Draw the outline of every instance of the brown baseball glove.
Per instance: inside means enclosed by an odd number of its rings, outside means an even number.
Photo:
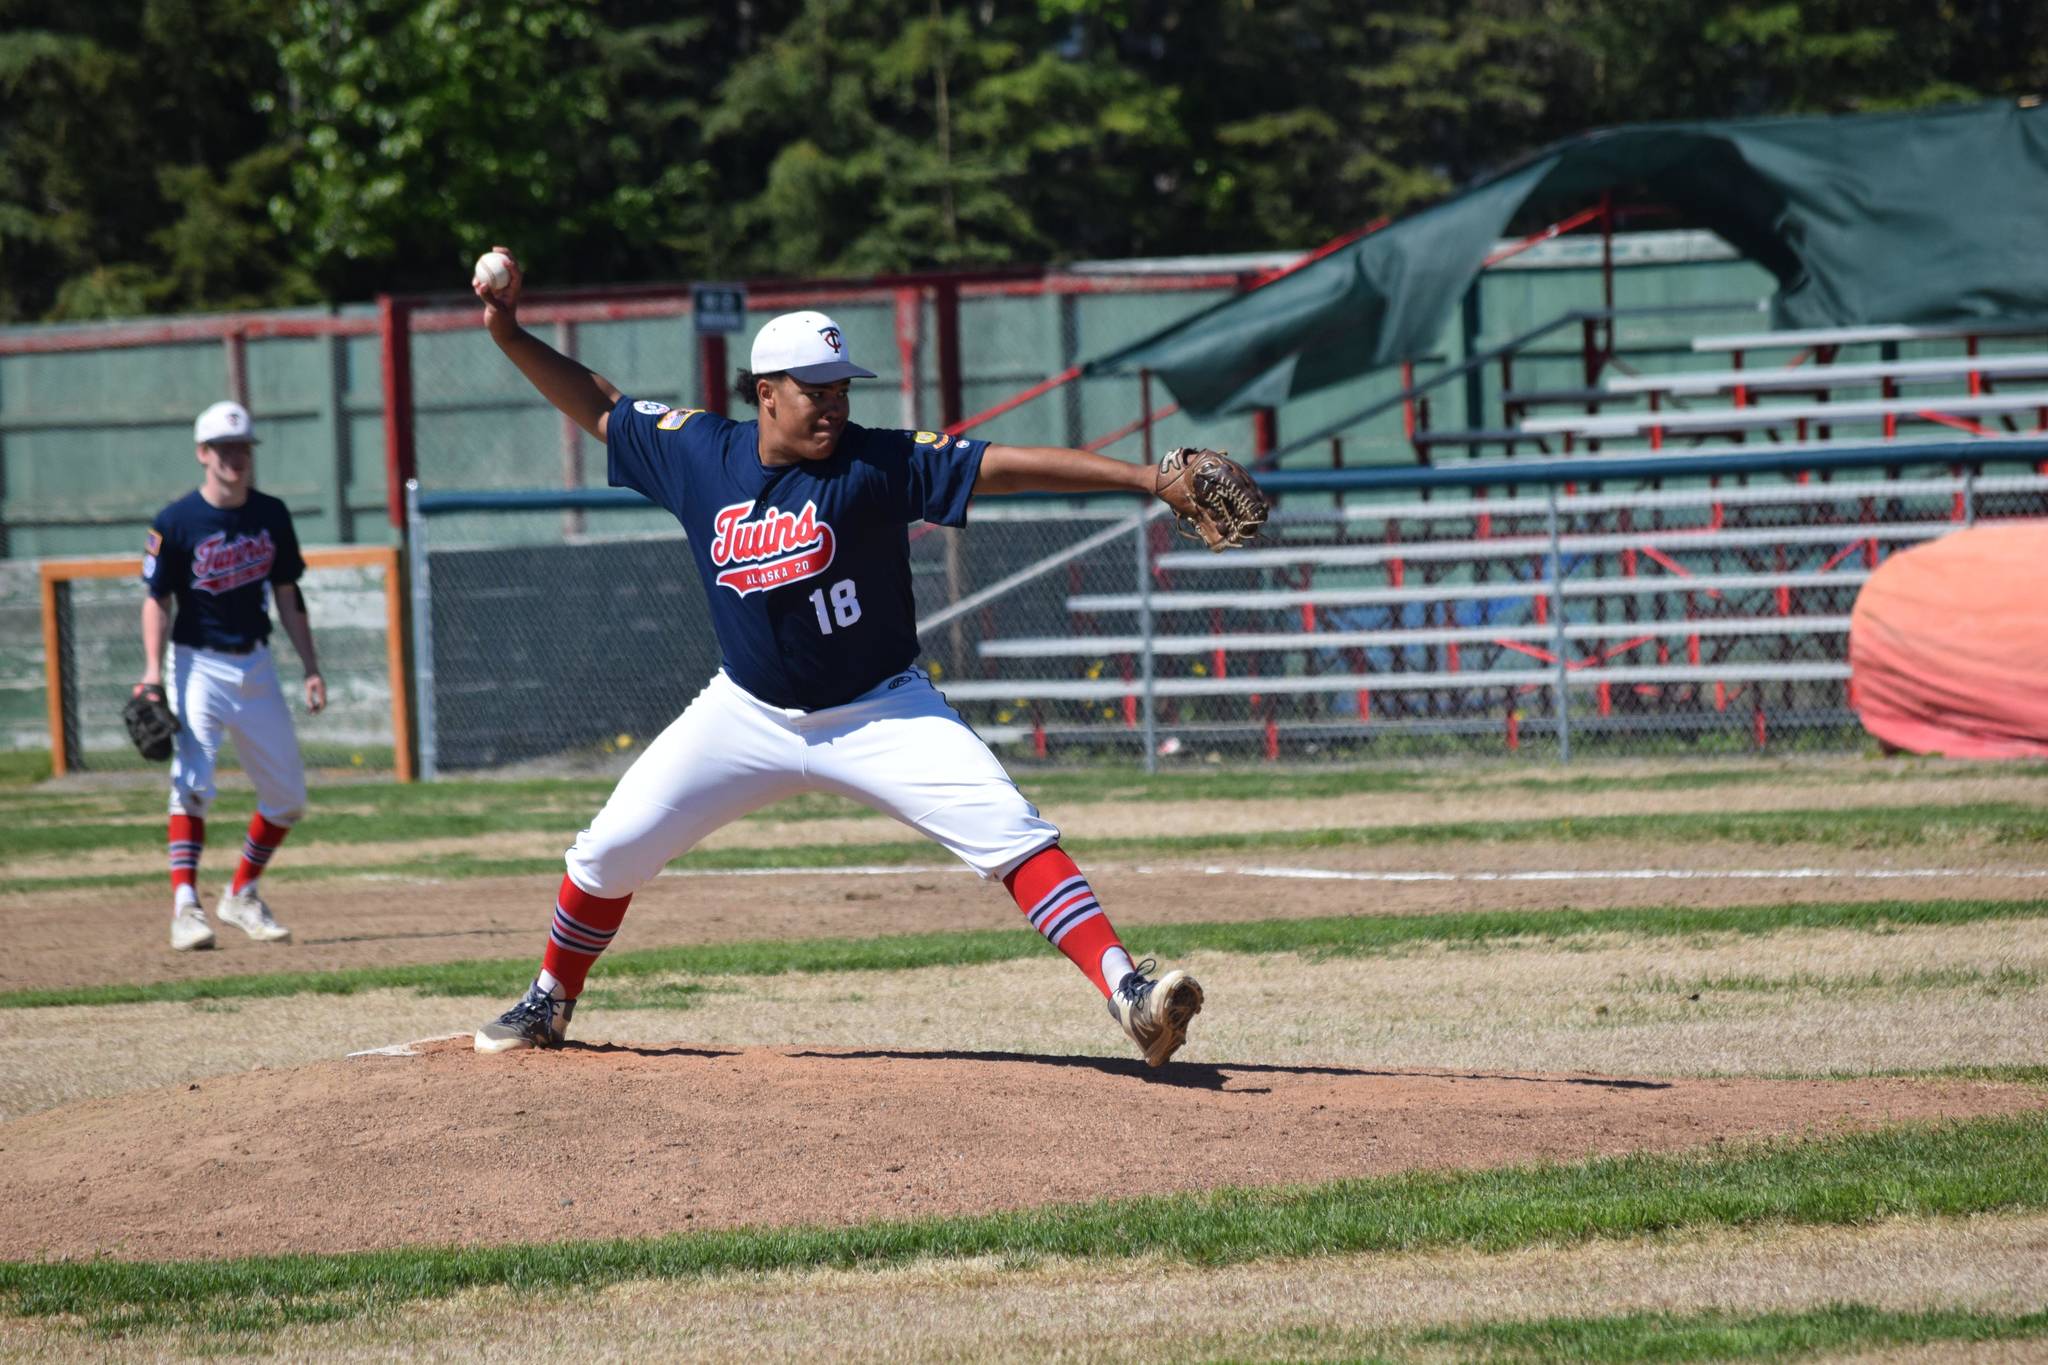
[[[138,751],[147,761],[160,762],[170,758],[174,745],[174,738],[181,725],[168,706],[164,689],[154,685],[142,685],[135,688],[123,711],[123,720]]]
[[[1202,540],[1212,552],[1242,545],[1259,534],[1267,518],[1270,503],[1248,472],[1221,452],[1192,448],[1176,448],[1160,461],[1154,492],[1172,508],[1183,535]]]

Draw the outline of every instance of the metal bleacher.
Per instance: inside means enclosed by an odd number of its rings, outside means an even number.
[[[1652,433],[1684,435],[1793,427],[1803,440],[1808,426],[1824,428],[1860,420],[1908,418],[1954,425],[1958,419],[2036,412],[2036,429],[2048,429],[2048,390],[2005,394],[1955,395],[1834,402],[1786,403],[1523,419],[1520,430],[1533,436],[1553,435],[1572,441]]]
[[[1284,500],[1258,545],[1222,556],[1167,547],[1155,517],[1126,517],[1086,538],[1086,553],[1120,558],[1122,589],[1077,588],[1079,556],[1052,557],[1070,570],[1055,629],[984,635],[972,645],[980,676],[949,677],[945,693],[987,727],[998,704],[1009,735],[1030,734],[1042,753],[1069,740],[1214,743],[1256,737],[1270,759],[1294,744],[1409,739],[1518,748],[1531,736],[1569,756],[1572,737],[1618,747],[1725,735],[1759,748],[1787,730],[1855,731],[1846,693],[1848,616],[1858,588],[1887,555],[1991,517],[2048,513],[2048,391],[1989,392],[1997,380],[2048,376],[2048,353],[1831,362],[1844,346],[2048,333],[2048,327],[1986,326],[1969,329],[1862,328],[1693,340],[1694,353],[1798,349],[1793,366],[1608,376],[1590,388],[1503,392],[1511,423],[1498,428],[1415,432],[1416,452],[1504,446],[1510,454],[1413,470],[1268,477]],[[1753,403],[1755,394],[1823,394],[1876,387],[1885,398]],[[1516,407],[1547,402],[1589,406],[1590,412],[1513,420]],[[1898,439],[1902,420],[1942,423],[1941,440]],[[1967,392],[1899,397],[1898,387],[1967,383]],[[1738,401],[1705,409],[1663,404],[1726,392]],[[1883,436],[1830,437],[1831,427],[1882,424]],[[1514,453],[1560,445],[1589,451],[1563,459]],[[1650,445],[1615,449],[1608,440],[1649,433]],[[2018,463],[2025,472],[1985,474],[1983,465]]]
[[[2014,418],[2032,415],[2030,431],[2048,430],[2048,390],[1997,393],[1998,383],[2048,379],[2048,352],[1977,354],[1983,340],[2048,336],[2048,323],[1980,322],[1922,327],[1891,325],[1701,336],[1689,342],[1693,354],[1729,354],[1735,367],[1656,374],[1634,374],[1615,356],[1588,357],[1586,386],[1504,391],[1500,397],[1507,425],[1468,433],[1434,431],[1417,436],[1419,455],[1441,448],[1500,446],[1512,453],[1521,444],[1553,443],[1565,450],[1598,449],[1610,438],[1648,435],[1652,448],[1662,449],[1666,439],[1790,432],[1796,442],[1839,426],[1880,425],[1883,440],[1897,437],[1901,423],[1931,423],[1976,435],[1998,434],[1981,419],[2000,419],[2007,435],[2023,431]],[[1964,343],[1964,355],[1899,358],[1900,345]],[[1788,364],[1745,368],[1743,358],[1758,351],[1797,351]],[[1844,349],[1873,346],[1883,349],[1882,359],[1840,363]],[[1732,405],[1687,407],[1686,399],[1732,394]],[[1905,395],[1904,391],[1961,384],[1962,392]],[[1533,409],[1564,406],[1583,410],[1561,415],[1534,415]],[[1803,397],[1798,403],[1757,401],[1773,394]]]

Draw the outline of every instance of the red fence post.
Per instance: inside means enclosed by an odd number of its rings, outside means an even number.
[[[405,483],[417,475],[414,445],[413,379],[410,349],[411,306],[388,294],[379,296],[378,309],[381,348],[388,514],[392,525],[403,532],[405,525]]]
[[[249,407],[249,392],[247,376],[247,336],[240,329],[227,331],[223,336],[228,396],[245,407]]]
[[[947,280],[935,285],[933,296],[936,328],[941,407],[940,418],[942,426],[949,427],[959,422],[965,414],[959,344],[959,287],[957,281]]]
[[[915,288],[898,288],[894,295],[895,334],[900,368],[901,426],[915,429],[921,423],[918,364],[922,338],[922,291]]]
[[[727,344],[724,334],[699,332],[699,358],[700,364],[699,387],[700,402],[705,410],[720,416],[727,416],[730,403],[729,382],[727,378]]]

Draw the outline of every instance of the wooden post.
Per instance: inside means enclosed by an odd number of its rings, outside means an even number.
[[[46,563],[40,566],[40,590],[45,668],[46,705],[53,777],[64,777],[71,769],[63,690],[66,683],[65,671],[61,665],[62,640],[59,625],[61,603],[59,581],[53,572],[53,565]]]

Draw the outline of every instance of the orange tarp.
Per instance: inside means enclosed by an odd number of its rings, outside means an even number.
[[[1974,527],[1894,555],[1876,570],[1857,596],[1850,629],[1851,701],[1867,730],[1886,744],[1913,752],[1977,758],[2048,757],[2048,521]]]

